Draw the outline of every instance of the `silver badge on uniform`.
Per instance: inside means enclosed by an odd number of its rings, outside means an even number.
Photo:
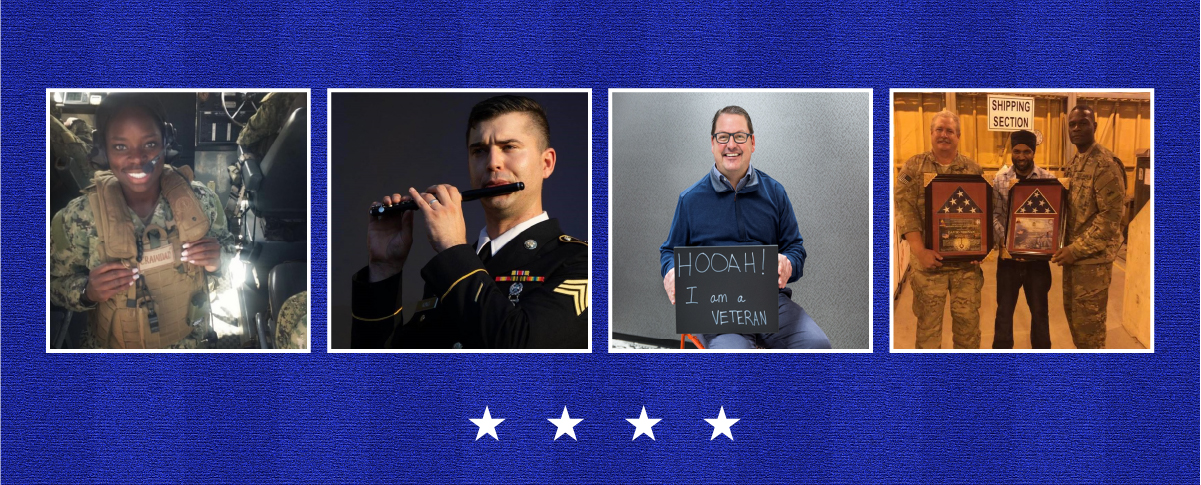
[[[533,250],[537,248],[537,242],[531,239],[530,240],[526,240],[524,243],[525,247],[529,250]]]
[[[509,292],[509,299],[513,304],[517,304],[519,300],[519,297],[524,288],[522,283],[516,282],[511,285]]]

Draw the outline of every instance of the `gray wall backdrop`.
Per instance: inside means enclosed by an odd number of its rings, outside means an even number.
[[[757,141],[751,164],[783,184],[792,202],[807,253],[803,278],[792,284],[793,300],[802,306],[828,335],[834,348],[867,348],[869,344],[870,225],[871,112],[870,93],[714,93],[612,93],[611,131],[612,253],[610,296],[613,332],[652,338],[679,339],[674,329],[674,310],[662,286],[658,247],[666,240],[679,194],[701,178],[714,164],[708,137],[714,112],[727,105],[740,105],[750,113]]]
[[[367,264],[366,226],[370,204],[393,192],[405,193],[410,185],[420,191],[434,184],[449,183],[463,190],[470,189],[466,143],[466,125],[471,108],[478,102],[500,93],[430,93],[341,93],[331,94],[330,201],[330,228],[331,347],[346,348],[350,345],[351,276]],[[543,206],[551,218],[557,218],[564,233],[584,239],[588,237],[589,104],[587,92],[575,93],[514,93],[532,98],[545,108],[551,131],[551,145],[557,152],[556,170],[543,184]],[[419,217],[414,222],[414,242],[405,268],[402,303],[407,307],[420,300],[424,284],[419,271],[435,255]],[[468,242],[474,243],[485,220],[479,201],[463,204]]]

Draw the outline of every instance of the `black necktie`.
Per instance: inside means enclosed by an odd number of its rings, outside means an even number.
[[[486,265],[492,257],[492,251],[491,240],[487,241],[481,249],[479,254],[481,261]]]

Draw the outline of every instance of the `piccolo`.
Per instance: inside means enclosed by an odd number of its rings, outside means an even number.
[[[514,192],[524,190],[525,186],[523,182],[515,183],[465,191],[460,194],[463,202],[489,197],[497,196]],[[398,213],[406,211],[419,209],[415,201],[410,200],[405,202],[388,206],[380,205],[373,206],[370,210],[370,214],[376,216],[383,216],[394,212]]]

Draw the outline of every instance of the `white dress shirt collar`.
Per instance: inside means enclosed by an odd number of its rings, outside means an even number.
[[[488,237],[486,226],[480,230],[477,248],[477,254],[482,247],[490,241],[492,242],[491,250],[493,257],[509,242],[526,230],[539,223],[550,219],[547,212],[543,211],[541,214],[519,224],[500,235],[494,240]]]

